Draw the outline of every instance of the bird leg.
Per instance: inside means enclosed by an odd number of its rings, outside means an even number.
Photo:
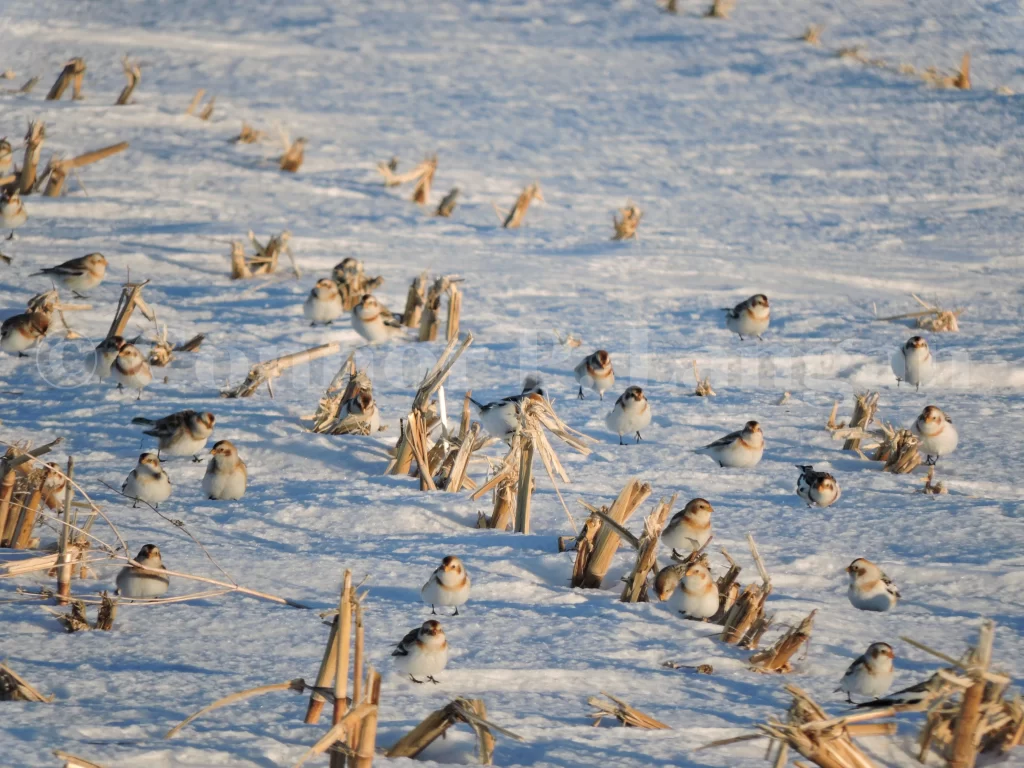
[[[625,444],[623,440],[623,436],[621,434],[620,437],[620,445],[624,445]]]
[[[413,676],[410,674],[409,676],[412,682],[419,684],[423,684],[424,682],[425,681],[419,680],[418,680]]]
[[[136,401],[138,401],[142,398],[141,397],[143,390],[141,389],[139,389]]]
[[[583,398],[584,400],[584,394],[583,390],[582,385],[579,386],[578,395],[578,399],[582,400]]]
[[[194,463],[201,463],[201,459],[198,455],[194,455],[192,461]]]
[[[433,603],[431,606],[432,610],[432,615],[436,615],[435,605],[434,607]]]
[[[459,611],[457,606],[456,605],[454,613],[451,615],[456,616],[460,615],[459,614]]]
[[[636,443],[639,443],[642,439],[642,437],[639,431],[637,431],[636,434]]]
[[[928,455],[925,462],[925,466],[935,466],[939,457],[935,456]]]
[[[436,680],[433,676],[428,676],[427,679],[428,680],[434,684],[439,684],[440,681]]]

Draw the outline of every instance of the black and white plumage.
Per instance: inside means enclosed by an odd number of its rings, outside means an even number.
[[[757,294],[731,308],[725,309],[726,315],[726,325],[728,329],[738,334],[741,340],[746,336],[754,336],[761,340],[762,334],[768,329],[770,322],[770,309],[768,297],[763,294]]]
[[[845,569],[849,576],[848,596],[852,605],[860,610],[876,612],[885,612],[895,607],[901,595],[897,587],[875,563],[863,558],[857,558]]]
[[[133,418],[131,423],[150,427],[143,434],[158,438],[158,454],[163,453],[172,456],[193,456],[195,461],[199,461],[197,454],[204,449],[209,438],[213,432],[216,419],[213,413],[184,410],[156,420],[139,417]]]
[[[448,659],[448,646],[445,634],[439,621],[429,619],[420,627],[409,632],[398,644],[392,654],[396,667],[400,673],[408,675],[413,682],[422,683],[419,677],[423,677],[434,683],[438,682],[435,678],[446,666]]]
[[[106,338],[99,342],[93,352],[87,359],[87,365],[100,381],[110,378],[112,367],[120,351],[127,342],[123,337],[115,335]]]
[[[25,357],[25,352],[44,338],[49,328],[50,320],[49,315],[40,311],[31,311],[5,319],[0,326],[0,347],[3,351]]]
[[[933,464],[941,457],[952,453],[958,445],[958,432],[946,414],[936,406],[928,405],[916,419],[910,430],[919,440],[919,451],[927,456],[927,464]]]
[[[796,491],[799,497],[805,501],[809,506],[828,507],[835,503],[841,496],[841,490],[837,481],[830,473],[815,471],[811,465],[796,465],[802,471],[797,481]]]
[[[128,598],[152,598],[159,597],[166,593],[169,587],[169,577],[163,573],[166,569],[163,563],[160,551],[155,545],[147,544],[141,548],[135,560],[142,568],[130,565],[122,568],[117,577],[116,582],[117,587],[116,594]]]
[[[719,463],[721,467],[749,468],[758,464],[762,457],[764,448],[764,436],[758,421],[748,421],[742,430],[731,433],[701,448],[696,449],[696,453],[707,455]]]
[[[160,461],[156,453],[148,452],[142,454],[139,458],[137,466],[130,472],[122,486],[122,493],[136,501],[135,507],[140,500],[156,507],[171,495],[171,485],[168,475],[161,465]]]
[[[104,278],[108,263],[103,254],[99,253],[91,253],[84,256],[69,260],[53,267],[46,268],[29,276],[47,276],[55,283],[75,293],[83,293],[99,285]]]
[[[871,709],[898,706],[920,705],[925,704],[937,697],[940,691],[947,683],[940,674],[935,674],[925,680],[892,693],[883,698],[857,704],[855,708],[864,708]]]
[[[399,320],[371,294],[365,294],[362,298],[361,302],[354,307],[352,313],[352,326],[357,333],[372,344],[385,342],[402,333],[402,327]]]
[[[361,388],[356,395],[342,403],[338,411],[337,422],[346,419],[356,427],[365,424],[369,434],[373,434],[380,430],[380,413],[371,391]]]
[[[211,448],[211,456],[201,485],[204,496],[212,500],[238,500],[244,495],[247,485],[247,467],[240,457],[235,446],[229,440],[220,440]]]
[[[836,690],[846,692],[848,701],[852,703],[852,694],[870,697],[876,699],[884,695],[891,685],[894,673],[893,662],[895,656],[892,648],[888,643],[878,642],[871,644],[865,653],[859,657],[849,666]]]
[[[642,388],[638,386],[629,386],[617,400],[612,410],[606,417],[606,426],[614,433],[618,435],[620,445],[624,444],[623,435],[635,434],[637,444],[642,440],[641,431],[649,425],[652,417],[650,405]]]
[[[6,196],[0,197],[0,223],[3,229],[11,230],[8,240],[13,238],[13,230],[24,224],[27,220],[28,216],[20,196],[19,192],[16,190]]]
[[[661,534],[661,539],[664,544],[681,553],[688,553],[705,545],[712,535],[711,517],[713,512],[711,504],[703,498],[696,498],[689,501],[682,510],[674,515]]]
[[[153,381],[153,376],[149,364],[137,347],[127,342],[118,352],[111,369],[111,377],[118,383],[119,387],[138,390],[137,400],[141,398],[143,389]]]
[[[604,350],[599,350],[589,355],[575,367],[574,372],[575,379],[579,385],[578,398],[584,400],[584,388],[589,388],[599,394],[599,398],[603,400],[603,395],[614,385],[615,377],[609,353]]]
[[[545,399],[545,391],[534,378],[526,378],[523,391],[519,394],[510,396],[488,403],[482,403],[470,397],[471,403],[477,411],[480,423],[487,433],[508,442],[520,427],[523,408],[529,400],[539,401]]]
[[[919,391],[921,383],[926,383],[932,376],[934,364],[927,340],[920,336],[913,336],[892,354],[891,365],[898,384],[904,382],[916,387]]]
[[[344,312],[343,302],[337,284],[331,279],[325,278],[318,281],[311,291],[304,304],[304,315],[311,325],[323,324],[328,326]]]
[[[421,597],[425,603],[431,605],[432,613],[436,613],[435,606],[441,606],[454,607],[453,617],[459,615],[459,607],[464,605],[470,597],[471,583],[468,573],[460,559],[455,556],[446,556],[439,567],[435,569],[430,578],[421,589]]]

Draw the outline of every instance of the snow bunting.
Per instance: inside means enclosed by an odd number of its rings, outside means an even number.
[[[958,445],[958,434],[950,419],[937,406],[928,405],[922,412],[913,424],[911,431],[919,439],[919,450],[926,455],[928,464],[934,464],[938,458],[952,453]]]
[[[532,399],[537,400],[544,399],[543,391],[534,386],[520,394],[506,397],[494,402],[483,404],[470,397],[471,404],[478,410],[479,420],[485,431],[489,434],[509,442],[520,426],[523,403]]]
[[[946,680],[937,672],[925,680],[888,695],[883,699],[878,699],[856,705],[856,708],[881,708],[899,705],[914,705],[929,702],[937,697],[942,689],[947,685]]]
[[[826,472],[815,471],[811,465],[796,465],[801,471],[796,488],[797,495],[806,502],[808,506],[829,507],[840,498],[841,492],[839,485],[833,476]]]
[[[108,264],[106,258],[100,253],[92,253],[85,256],[69,260],[59,265],[36,272],[29,276],[45,275],[59,285],[71,291],[76,294],[80,294],[97,286],[103,281]]]
[[[420,628],[410,631],[398,644],[392,654],[395,659],[395,665],[400,673],[409,675],[413,682],[422,683],[417,677],[424,677],[434,683],[439,682],[433,677],[444,669],[448,660],[448,646],[445,635],[440,623],[435,620],[427,620]]]
[[[116,579],[117,590],[116,594],[128,598],[152,598],[159,597],[166,593],[169,587],[169,577],[161,572],[167,570],[162,562],[160,551],[155,545],[147,544],[141,548],[135,560],[142,568],[130,565],[121,569]]]
[[[864,558],[857,558],[846,568],[849,578],[848,596],[852,605],[859,610],[878,612],[884,612],[894,608],[901,597],[899,590],[877,565]]]
[[[603,394],[614,385],[615,378],[609,354],[606,350],[598,350],[587,357],[576,366],[574,370],[575,379],[579,385],[578,399],[584,399],[584,386],[597,392],[603,401]]]
[[[865,653],[854,661],[846,671],[839,686],[836,690],[846,692],[848,700],[853,703],[851,694],[876,698],[882,696],[891,686],[894,673],[893,667],[894,651],[890,645],[880,642],[871,644]]]
[[[931,377],[933,370],[933,360],[927,341],[921,336],[912,337],[894,353],[891,359],[891,366],[898,383],[905,382],[914,386],[919,390],[921,384],[927,382]]]
[[[39,342],[46,334],[49,327],[50,317],[45,313],[34,310],[5,319],[0,327],[0,349],[9,353],[16,353],[24,358],[26,351]]]
[[[118,384],[118,388],[137,389],[138,393],[137,400],[141,398],[142,390],[154,380],[148,363],[142,354],[133,344],[125,343],[119,351],[111,368],[111,376]]]
[[[699,563],[694,563],[687,568],[677,588],[668,601],[671,607],[690,619],[708,619],[717,613],[719,606],[719,594],[718,589],[707,567]]]
[[[620,445],[624,444],[623,435],[635,433],[637,444],[642,438],[640,431],[648,426],[651,421],[651,410],[647,399],[641,387],[635,386],[629,386],[617,400],[612,410],[606,418],[606,426],[620,437]]]
[[[158,456],[162,452],[172,456],[193,456],[195,461],[199,461],[197,454],[204,449],[208,439],[213,432],[215,421],[215,415],[209,412],[199,413],[189,409],[155,420],[139,417],[133,418],[131,424],[150,425],[151,429],[144,430],[144,434],[158,438]]]
[[[318,324],[329,325],[343,313],[343,306],[340,294],[336,283],[327,277],[318,281],[306,300],[304,306],[304,316],[314,326]]]
[[[351,416],[356,423],[366,423],[370,435],[380,430],[380,413],[371,392],[362,388],[355,396],[341,404],[338,411],[337,421]]]
[[[11,230],[10,234],[7,239],[12,239],[14,234],[13,230],[22,225],[26,222],[28,217],[18,191],[14,191],[5,197],[0,197],[0,222],[2,222],[2,228]]]
[[[216,442],[211,450],[212,457],[208,463],[206,473],[202,482],[202,488],[204,495],[213,500],[235,500],[241,498],[245,492],[247,483],[247,471],[245,463],[241,460],[235,447],[230,441],[223,440]]]
[[[741,340],[746,336],[755,336],[760,340],[763,333],[768,329],[770,322],[770,310],[768,297],[763,294],[757,294],[749,298],[730,309],[725,309],[726,315],[726,325],[728,329],[738,334]]]
[[[355,306],[352,313],[352,326],[357,333],[372,344],[384,342],[401,333],[402,328],[396,317],[371,294],[365,294],[360,303]]]
[[[88,363],[92,371],[101,381],[111,377],[111,370],[119,352],[127,342],[120,336],[111,336],[101,341],[96,347]]]
[[[346,257],[332,269],[332,279],[338,285],[351,285],[355,283],[359,276],[363,273],[364,267],[363,263],[353,257]]]
[[[171,490],[171,484],[168,476],[162,466],[156,453],[148,452],[140,455],[137,466],[130,472],[122,486],[122,493],[136,501],[133,507],[141,500],[156,507],[170,496]]]
[[[721,467],[749,468],[757,465],[763,456],[764,442],[763,434],[758,421],[748,421],[741,431],[731,433],[695,451],[698,453],[708,455],[719,463]]]
[[[662,533],[662,542],[680,553],[687,553],[703,547],[712,536],[711,516],[714,510],[709,502],[702,498],[696,498],[689,501],[685,506],[683,510],[675,514]]]
[[[470,579],[460,559],[455,556],[446,556],[439,567],[435,570],[428,581],[421,589],[421,596],[424,602],[431,605],[433,615],[436,606],[452,606],[455,610],[453,615],[459,615],[459,608],[469,600],[471,585]]]

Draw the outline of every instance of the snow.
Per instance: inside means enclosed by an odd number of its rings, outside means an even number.
[[[32,95],[0,94],[0,130],[16,143],[31,118],[46,122],[45,158],[130,141],[128,151],[80,171],[61,199],[26,197],[29,223],[0,248],[15,261],[0,268],[0,305],[6,318],[49,285],[32,271],[97,250],[111,261],[107,281],[89,297],[95,308],[69,318],[87,342],[48,341],[38,359],[0,358],[0,440],[66,441],[54,460],[75,456],[77,477],[110,514],[133,549],[157,543],[170,569],[216,577],[220,574],[182,532],[113,494],[150,442],[129,420],[192,408],[217,414],[216,439],[231,439],[249,466],[250,489],[239,503],[201,498],[202,464],[168,461],[174,491],[163,511],[182,521],[241,585],[309,603],[309,612],[233,595],[154,607],[122,606],[113,632],[68,635],[37,603],[0,602],[0,655],[56,702],[4,705],[0,741],[4,764],[52,766],[55,747],[113,766],[291,765],[325,730],[301,724],[305,700],[281,692],[200,719],[170,742],[160,736],[192,711],[231,691],[315,674],[328,632],[316,613],[334,605],[343,568],[365,581],[368,660],[385,672],[379,744],[387,746],[454,695],[484,698],[492,719],[527,738],[523,744],[498,737],[498,765],[762,765],[763,743],[693,751],[784,711],[794,682],[838,714],[846,705],[833,691],[847,665],[874,640],[894,644],[897,687],[924,679],[936,663],[898,638],[909,635],[956,656],[974,638],[981,616],[998,621],[994,658],[1017,681],[1024,672],[1023,484],[1024,387],[1024,143],[1022,97],[996,94],[997,85],[1024,92],[1024,18],[1018,3],[741,1],[729,21],[702,19],[694,2],[674,18],[647,2],[522,1],[409,3],[131,2],[76,4],[7,0],[1,25],[0,68],[42,77]],[[465,276],[462,326],[477,338],[447,385],[452,410],[467,388],[481,401],[517,392],[524,374],[540,371],[563,419],[596,439],[591,457],[559,450],[573,483],[562,490],[579,522],[578,498],[607,504],[631,476],[652,483],[655,495],[711,500],[715,537],[753,577],[744,535],[754,533],[776,587],[768,604],[782,626],[819,608],[812,643],[794,675],[770,678],[747,670],[746,653],[711,639],[709,626],[679,620],[657,604],[621,605],[615,578],[630,567],[630,551],[619,551],[604,591],[569,590],[572,555],[557,553],[556,537],[572,530],[549,482],[539,480],[530,537],[473,528],[487,501],[418,491],[415,481],[381,474],[414,390],[442,344],[401,344],[360,352],[389,430],[368,438],[311,436],[304,421],[357,337],[347,322],[310,329],[301,304],[316,280],[350,254],[387,279],[378,296],[399,312],[410,280],[422,270]],[[938,468],[949,495],[920,495],[923,475],[891,476],[843,451],[823,427],[835,398],[848,419],[854,391],[880,390],[882,419],[907,426],[927,403],[938,405],[957,423],[962,443]],[[198,355],[179,354],[141,398],[80,379],[74,362],[105,334],[128,269],[174,341],[209,334]],[[417,593],[445,554],[459,554],[473,578],[473,596],[460,618],[442,618],[453,653],[439,686],[418,686],[393,674],[389,653],[400,637],[430,616]],[[922,392],[896,386],[887,361],[914,329],[872,319],[915,309],[909,294],[965,310],[959,334],[927,334],[939,367]],[[261,238],[289,228],[304,278],[230,282],[227,242],[252,228]],[[411,188],[385,189],[373,166],[397,153],[405,170],[433,151],[440,156],[432,203],[457,184],[464,191],[452,219],[435,219],[408,201]],[[240,382],[252,363],[336,339],[347,351],[290,371],[275,384],[276,398],[219,399],[219,388]],[[887,61],[951,67],[970,49],[975,91],[947,91],[834,56],[828,49],[857,43]],[[905,596],[891,614],[859,613],[847,602],[844,566],[861,555],[881,564]],[[766,432],[765,458],[754,470],[723,470],[691,451],[752,419]],[[603,419],[627,384],[643,385],[655,415],[642,444],[619,446]],[[673,727],[668,732],[589,726],[586,697],[604,689]],[[726,332],[720,309],[761,291],[771,297],[773,323],[762,344]],[[572,367],[597,347],[610,350],[618,379],[608,399],[576,401]],[[829,510],[807,510],[794,493],[800,463],[834,472],[844,496]],[[41,100],[63,63],[76,54],[87,62],[84,102]],[[915,726],[903,721],[898,737],[863,741],[880,765],[911,766]],[[310,140],[301,172],[285,176],[274,163],[276,125]],[[500,230],[492,203],[505,211],[532,180],[544,190],[519,231]],[[644,210],[639,242],[611,243],[611,214],[630,198]],[[124,52],[142,62],[143,78],[131,107],[115,107]],[[438,762],[473,762],[468,732],[425,753]],[[209,123],[183,114],[198,87],[218,98]],[[5,602],[53,581],[40,575],[0,582]],[[231,145],[243,119],[272,134],[266,144]],[[74,589],[91,594],[113,585],[113,564]],[[692,398],[694,358],[719,395]],[[826,49],[798,41],[807,23],[824,23]],[[715,666],[710,677],[662,668],[667,660]],[[560,347],[552,331],[581,335],[582,349]],[[170,595],[203,588],[172,578]],[[129,333],[151,333],[152,326],[134,317]],[[637,531],[653,500],[629,524]]]

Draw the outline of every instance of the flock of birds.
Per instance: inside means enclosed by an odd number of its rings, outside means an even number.
[[[213,432],[215,415],[187,410],[155,420],[135,418],[132,423],[146,426],[145,435],[157,438],[158,450],[143,453],[121,488],[124,496],[156,507],[172,495],[171,481],[162,463],[162,456],[199,458]],[[690,619],[707,620],[719,610],[719,592],[707,566],[698,561],[656,584],[656,593],[673,610]],[[442,624],[433,618],[407,634],[393,651],[396,667],[416,682],[433,681],[448,663],[448,647]],[[154,379],[148,363],[135,344],[117,335],[102,340],[87,362],[97,379],[112,379],[121,388],[142,392]],[[247,468],[230,440],[214,442],[202,484],[203,495],[212,500],[239,500],[247,489]],[[892,683],[894,651],[887,643],[873,643],[848,669],[837,690],[874,698],[884,695]],[[896,606],[900,592],[876,564],[859,557],[848,566],[850,603],[864,611],[887,611]],[[148,543],[136,555],[137,566],[123,567],[116,579],[118,594],[133,599],[157,598],[167,593],[169,582],[159,549]],[[765,441],[760,423],[750,420],[740,429],[696,450],[726,468],[754,468],[763,456]],[[472,401],[483,429],[493,436],[508,442],[518,429],[524,401],[548,396],[536,380],[530,379],[521,393],[487,403]],[[711,536],[712,505],[699,497],[675,514],[662,533],[662,542],[674,550],[692,551],[704,546]],[[426,604],[456,608],[454,613],[470,599],[471,581],[460,559],[449,555],[420,591]],[[623,445],[625,435],[641,441],[641,432],[651,423],[651,405],[642,387],[630,385],[617,399],[605,422]],[[351,327],[370,344],[382,344],[402,336],[402,322],[369,292],[351,311]],[[94,253],[36,272],[78,296],[102,283],[108,264],[103,254]],[[0,350],[25,357],[48,333],[50,316],[43,310],[30,310],[2,321]],[[958,431],[939,408],[928,405],[911,427],[930,463],[956,450]],[[919,388],[934,374],[934,362],[926,339],[914,335],[892,355],[891,364],[896,380]],[[758,294],[724,311],[726,328],[743,338],[762,338],[772,319],[768,297]],[[616,384],[611,355],[602,348],[584,358],[573,370],[580,400],[588,389],[601,398]],[[329,325],[345,313],[336,279],[319,279],[303,305],[304,317],[313,325]],[[840,485],[832,475],[801,464],[795,492],[810,506],[829,507],[841,497]],[[371,393],[364,391],[343,405],[343,414],[366,420],[372,433],[380,426],[380,415]],[[16,193],[0,201],[3,225],[13,230],[28,218]],[[340,275],[352,260],[348,258],[334,269]]]

